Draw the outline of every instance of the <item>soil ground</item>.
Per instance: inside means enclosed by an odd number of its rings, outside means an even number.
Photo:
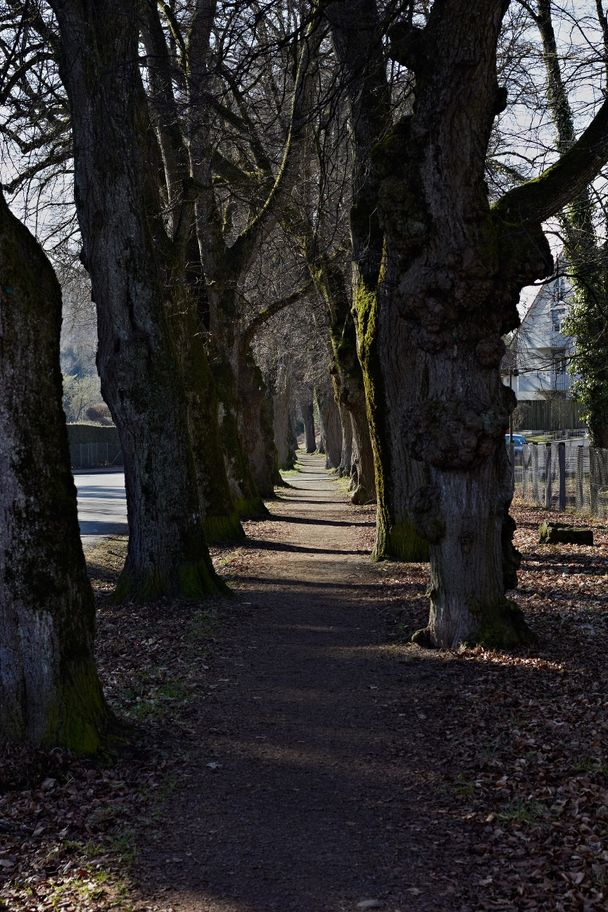
[[[406,661],[401,652],[386,642],[386,622],[381,611],[385,578],[379,567],[370,562],[362,533],[374,524],[353,508],[324,469],[322,457],[300,455],[299,468],[271,507],[271,519],[259,525],[259,537],[250,539],[252,574],[239,579],[239,591],[250,609],[232,640],[230,655],[219,668],[221,682],[212,701],[202,701],[193,720],[201,741],[166,809],[166,824],[160,840],[146,851],[147,880],[162,886],[171,872],[170,905],[186,912],[337,912],[374,899],[390,912],[453,909],[454,871],[445,867],[445,856],[455,832],[434,814],[433,795],[424,785],[450,762],[442,731],[435,736],[418,704],[430,671],[423,662]]]

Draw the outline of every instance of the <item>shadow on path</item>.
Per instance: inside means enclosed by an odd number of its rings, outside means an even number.
[[[239,627],[220,646],[219,683],[195,708],[188,766],[166,806],[162,832],[146,846],[143,876],[153,893],[160,888],[176,912],[342,912],[374,898],[388,912],[442,912],[453,909],[454,886],[442,861],[453,835],[446,819],[430,820],[429,791],[442,786],[442,732],[433,733],[417,705],[426,681],[437,680],[437,663],[433,656],[411,660],[385,642],[384,625],[377,611],[386,587],[381,572],[361,551],[358,513],[344,498],[336,499],[336,482],[320,469],[320,457],[300,456],[301,472],[289,479],[293,489],[274,503],[267,537],[264,523],[256,524],[256,540],[248,544],[260,552],[260,563],[248,564],[257,574],[241,576],[239,593],[247,606]],[[450,701],[453,688],[449,661],[441,665],[440,699]],[[282,538],[275,541],[278,520]]]

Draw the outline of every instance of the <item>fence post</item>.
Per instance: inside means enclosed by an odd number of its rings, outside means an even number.
[[[597,515],[598,511],[598,499],[597,494],[598,490],[597,479],[597,472],[595,448],[590,446],[589,449],[590,473],[590,511],[593,516]]]
[[[584,507],[584,445],[577,446],[576,469],[575,496],[576,508],[577,511],[582,511]]]
[[[533,497],[536,504],[540,503],[539,469],[538,451],[538,445],[535,441],[532,445],[533,446],[532,453],[533,479]]]
[[[552,486],[551,465],[552,447],[551,443],[547,443],[545,447],[545,510],[551,510],[552,500]]]
[[[559,485],[559,511],[564,512],[566,508],[566,446],[564,442],[560,442],[558,446]]]
[[[525,503],[527,499],[528,483],[528,471],[530,460],[528,445],[524,444],[522,448],[522,498]]]

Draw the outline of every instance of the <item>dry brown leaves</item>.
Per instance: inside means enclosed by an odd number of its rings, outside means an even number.
[[[608,642],[607,529],[595,523],[596,547],[538,545],[538,527],[545,513],[517,506],[517,544],[525,557],[516,598],[539,637],[539,647],[515,654],[470,649],[457,653],[432,653],[437,672],[435,684],[426,677],[419,704],[439,747],[425,783],[432,788],[438,821],[463,821],[470,841],[451,850],[457,888],[453,908],[465,910],[554,910],[558,912],[603,912],[608,908]],[[23,912],[155,909],[138,903],[129,872],[138,829],[159,826],[154,811],[175,782],[193,734],[192,698],[205,699],[214,690],[213,657],[228,647],[236,605],[221,599],[202,606],[165,602],[150,606],[113,606],[108,597],[125,545],[115,539],[91,561],[99,602],[99,664],[108,696],[117,713],[135,726],[137,748],[106,767],[78,760],[60,751],[3,751],[0,775],[0,909]],[[427,567],[385,563],[375,568],[382,578],[380,607],[390,621],[396,651],[416,660],[416,648],[405,644],[410,632],[425,622]],[[271,554],[245,546],[213,553],[220,570],[235,580],[260,572]],[[362,543],[371,547],[372,531],[362,528]],[[269,523],[265,533],[270,539],[281,532]],[[586,519],[567,516],[567,521],[584,524]],[[256,538],[256,525],[247,530]]]
[[[124,540],[112,539],[90,554],[90,567],[98,601],[98,663],[107,699],[117,715],[129,725],[128,745],[104,763],[81,760],[59,750],[5,749],[0,759],[0,909],[9,912],[98,912],[143,909],[152,912],[157,906],[139,903],[130,879],[137,829],[160,826],[154,809],[173,787],[191,737],[191,713],[194,696],[202,699],[216,687],[210,672],[211,654],[217,651],[217,633],[221,625],[228,638],[235,600],[215,599],[200,605],[165,600],[151,605],[114,605],[109,597],[126,550]],[[225,549],[216,557],[229,574],[243,559],[238,549]]]
[[[519,589],[513,595],[540,639],[538,647],[516,653],[472,649],[435,653],[436,662],[450,672],[451,689],[448,706],[440,667],[437,671],[437,687],[425,685],[427,709],[447,746],[434,781],[440,812],[468,823],[471,845],[453,847],[464,867],[461,882],[463,910],[554,910],[558,912],[604,912],[608,907],[608,531],[603,523],[594,522],[595,547],[538,544],[538,527],[547,514],[516,504],[516,543],[523,555]],[[410,567],[406,573],[393,563],[386,570],[391,605],[400,604],[400,592],[411,604],[399,612],[395,635],[401,639],[424,621],[423,593],[428,571],[421,565]],[[549,518],[589,526],[589,518],[553,514]],[[415,647],[403,646],[405,652],[415,653]]]

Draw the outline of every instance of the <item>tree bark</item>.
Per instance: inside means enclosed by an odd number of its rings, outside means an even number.
[[[158,8],[153,2],[143,5],[141,19],[142,37],[147,53],[148,84],[147,101],[160,152],[157,177],[175,252],[175,262],[170,287],[181,291],[187,302],[175,308],[175,314],[183,319],[174,322],[178,334],[175,345],[182,367],[182,379],[187,395],[188,420],[200,498],[204,508],[204,527],[207,538],[212,541],[233,541],[245,538],[228,481],[222,436],[219,432],[219,405],[204,343],[209,333],[209,301],[195,224],[195,194],[191,174],[192,166],[188,145],[182,127],[183,122],[173,89],[174,63],[168,48]]]
[[[353,459],[352,452],[353,440],[351,416],[346,406],[338,402],[341,420],[342,435],[341,450],[341,456],[339,468],[339,476],[351,476]]]
[[[63,746],[80,753],[96,753],[105,738],[112,717],[105,704],[94,661],[94,603],[79,536],[75,489],[70,470],[69,451],[63,410],[59,350],[61,315],[61,292],[51,266],[37,242],[10,212],[0,193],[0,417],[0,513],[3,518],[0,527],[0,738],[4,741]]]
[[[319,293],[327,306],[333,362],[331,370],[338,392],[339,405],[346,407],[351,415],[352,438],[357,455],[357,482],[351,498],[353,503],[360,505],[373,502],[376,498],[376,485],[374,455],[368,417],[368,408],[363,371],[357,349],[357,338],[349,290],[341,266],[321,255],[311,260],[309,267]]]
[[[254,359],[252,351],[248,346],[244,351],[242,345],[239,354],[239,407],[241,435],[246,447],[256,486],[262,497],[269,498],[274,497],[274,486],[281,483],[278,467],[278,458],[274,438],[272,405],[261,372]]]
[[[326,469],[338,469],[341,461],[342,445],[342,425],[340,412],[334,398],[332,385],[329,381],[322,387],[316,386],[315,392],[322,428],[325,440]]]
[[[189,433],[189,415],[183,375],[185,360],[177,344],[197,336],[194,308],[175,279],[176,248],[163,223],[157,180],[158,149],[150,123],[138,66],[138,6],[135,0],[122,4],[119,10],[106,0],[91,4],[78,0],[56,0],[52,4],[59,22],[62,45],[62,74],[70,100],[74,145],[76,202],[83,240],[83,260],[90,274],[98,310],[99,349],[98,363],[103,393],[119,431],[124,458],[130,535],[127,559],[118,588],[119,594],[145,598],[168,594],[192,597],[223,588],[213,570],[203,532],[204,515],[195,460],[202,457],[202,441],[194,448]]]
[[[312,396],[312,390],[300,392],[300,410],[304,426],[305,438],[305,451],[310,454],[315,453],[317,448],[314,415],[314,406]]]
[[[410,552],[418,539],[430,542],[432,586],[429,625],[417,640],[444,647],[472,641],[507,645],[528,640],[529,634],[520,614],[505,597],[505,585],[513,583],[516,555],[510,544],[511,525],[506,521],[511,491],[503,437],[514,402],[500,381],[501,336],[518,322],[516,305],[520,286],[546,274],[551,256],[538,224],[490,212],[483,174],[492,121],[505,99],[496,82],[496,43],[506,6],[485,0],[472,7],[463,0],[433,6],[424,30],[406,20],[392,28],[392,56],[415,72],[414,111],[388,130],[388,97],[376,9],[373,0],[360,0],[356,15],[341,2],[328,6],[338,52],[348,69],[356,143],[354,205],[351,219],[357,274],[355,303],[360,358],[364,368],[377,465],[385,467],[379,482],[379,548],[385,511],[389,535],[403,515],[397,543]],[[365,151],[372,151],[372,168],[366,164]],[[356,20],[357,29],[348,24],[346,11]],[[357,54],[354,41],[364,39]]]
[[[292,397],[291,384],[287,369],[284,364],[279,364],[275,385],[275,392],[273,398],[273,417],[275,445],[277,450],[278,464],[280,469],[289,470],[293,468],[296,462],[297,438],[295,431],[291,403]]]
[[[418,531],[431,543],[431,602],[428,626],[417,640],[450,648],[464,641],[509,646],[531,639],[519,610],[505,596],[504,525],[513,489],[503,437],[515,399],[501,381],[499,369],[504,347],[500,337],[518,323],[517,302],[520,286],[547,273],[552,261],[541,230],[518,231],[494,219],[488,203],[484,167],[491,126],[502,97],[496,82],[496,44],[505,7],[484,0],[473,9],[463,0],[457,0],[449,7],[435,6],[423,32],[404,28],[394,36],[393,54],[416,72],[416,99],[413,115],[400,121],[376,151],[376,166],[382,178],[378,198],[387,242],[378,305],[379,370],[392,420],[411,458],[420,464],[410,492],[411,513]],[[432,66],[423,49],[433,47]],[[401,347],[407,339],[407,358]]]
[[[353,175],[353,204],[351,212],[351,231],[353,250],[354,324],[350,332],[355,339],[360,378],[360,394],[366,404],[367,441],[357,433],[357,418],[352,423],[358,451],[366,453],[372,458],[377,504],[377,535],[374,558],[390,557],[405,560],[421,560],[428,554],[428,547],[414,527],[409,509],[408,479],[414,470],[407,465],[410,456],[401,454],[401,460],[395,460],[396,470],[391,472],[391,446],[395,437],[387,423],[389,415],[380,373],[377,367],[378,330],[376,290],[382,261],[384,234],[378,211],[378,178],[370,162],[371,151],[383,138],[391,125],[391,99],[387,81],[381,30],[375,0],[357,0],[353,3],[339,1],[327,5],[326,14],[330,23],[337,56],[347,76],[347,88],[350,102],[354,152]],[[344,372],[351,380],[351,373],[346,368]]]

